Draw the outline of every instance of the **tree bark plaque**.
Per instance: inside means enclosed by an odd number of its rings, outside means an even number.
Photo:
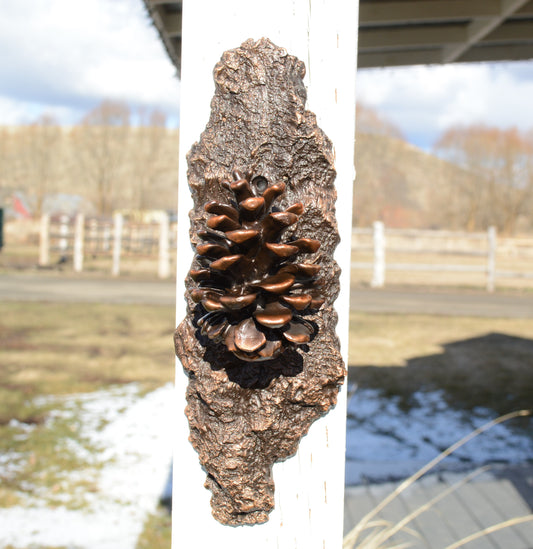
[[[304,64],[265,38],[255,42],[249,39],[238,48],[225,52],[214,70],[216,88],[208,124],[188,155],[188,181],[195,205],[190,214],[190,239],[197,253],[185,282],[188,315],[175,331],[175,349],[189,378],[186,411],[190,427],[190,439],[206,472],[206,487],[212,491],[212,513],[219,522],[230,525],[265,523],[274,505],[273,464],[294,454],[311,424],[333,406],[346,373],[335,332],[337,317],[332,305],[339,292],[339,269],[332,256],[339,240],[335,216],[335,174],[332,144],[317,125],[314,114],[305,110]]]

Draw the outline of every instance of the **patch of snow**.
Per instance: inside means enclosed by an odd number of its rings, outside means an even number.
[[[169,473],[172,453],[173,387],[169,384],[141,397],[135,383],[126,386],[80,395],[58,398],[65,406],[54,417],[75,417],[80,424],[80,435],[88,439],[91,445],[99,449],[96,459],[102,466],[97,472],[95,492],[85,494],[86,505],[80,510],[47,507],[38,497],[28,501],[26,505],[0,509],[0,546],[11,545],[15,547],[40,546],[64,546],[72,549],[133,549],[142,530],[147,514],[155,510]],[[85,459],[85,449],[76,444],[71,449],[82,452]],[[78,479],[85,471],[77,471],[71,475]]]
[[[365,482],[381,482],[404,478],[414,473],[444,450],[485,423],[497,417],[492,410],[477,407],[473,412],[451,409],[445,401],[441,392],[418,392],[413,395],[414,406],[408,410],[400,409],[398,398],[383,398],[377,389],[357,389],[348,405],[346,464],[346,485],[355,485]],[[488,463],[517,463],[530,460],[533,455],[533,436],[510,428],[508,424],[498,424],[469,442],[444,460],[437,470],[454,471],[472,469]]]

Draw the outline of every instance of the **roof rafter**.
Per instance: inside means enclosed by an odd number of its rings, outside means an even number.
[[[447,44],[462,43],[467,39],[467,30],[464,24],[457,24],[452,26],[423,26],[411,28],[398,27],[370,28],[361,27],[359,34],[359,51],[366,51],[372,49],[399,48],[415,46],[423,46]]]
[[[533,21],[527,21],[517,20],[503,23],[503,24],[487,35],[480,41],[480,44],[485,44],[489,43],[493,44],[501,42],[508,43],[525,42],[529,42],[533,43]]]
[[[475,18],[469,25],[467,30],[468,38],[464,43],[453,46],[444,46],[442,63],[450,63],[458,60],[464,54],[475,44],[481,40],[505,21],[505,19],[527,4],[530,0],[500,0],[500,14],[494,17],[488,19],[484,18]]]
[[[408,23],[415,23],[448,20],[448,21],[469,19],[475,17],[485,17],[490,18],[498,16],[500,12],[500,0],[435,0],[426,2],[407,0],[406,1],[360,2],[360,26]]]
[[[359,68],[439,63],[533,59],[533,0],[359,0]],[[144,0],[145,5],[160,35],[170,58],[180,74],[182,0]]]
[[[528,60],[533,58],[533,44],[517,44],[515,45],[503,45],[477,46],[469,50],[462,56],[461,61],[464,62],[476,62],[499,61],[506,61],[510,59],[517,60]]]

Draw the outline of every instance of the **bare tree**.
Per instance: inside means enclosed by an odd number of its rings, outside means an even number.
[[[363,103],[358,102],[356,108],[356,134],[363,134],[382,135],[384,136],[403,140],[404,136],[400,128],[387,118],[379,113],[377,110]]]
[[[518,221],[526,212],[527,205],[533,192],[532,169],[532,161],[533,147],[530,139],[516,129],[502,130],[498,128],[477,125],[466,127],[455,127],[446,131],[436,145],[436,152],[441,156],[467,170],[472,176],[448,182],[458,197],[463,211],[464,225],[467,230],[481,229],[494,223],[503,233],[514,233]]]
[[[122,102],[104,101],[84,117],[79,127],[73,129],[72,135],[78,155],[77,159],[82,169],[81,174],[89,188],[89,192],[95,200],[97,210],[100,215],[110,215],[114,206],[115,193],[121,176],[124,172],[127,147],[130,135],[130,108]]]
[[[483,126],[467,128],[460,126],[447,130],[441,137],[435,146],[435,150],[439,156],[471,173],[475,177],[467,177],[449,182],[454,194],[460,198],[459,206],[461,213],[457,214],[462,218],[461,223],[466,230],[473,231],[479,228],[482,224],[482,212],[486,211],[489,198],[489,181],[487,177],[490,173],[490,169],[487,163],[493,155],[485,153],[487,149],[493,142],[492,136],[488,134]]]
[[[61,146],[62,130],[54,118],[48,115],[42,115],[33,123],[20,129],[14,139],[15,151],[17,168],[15,168],[15,180],[34,200],[34,214],[39,217],[42,212],[42,206],[46,194],[57,189],[58,181],[62,175],[63,164],[61,156]]]
[[[9,182],[10,176],[9,171],[10,173],[10,136],[7,128],[2,127],[0,130],[0,189],[10,186]]]
[[[140,210],[154,207],[158,205],[157,193],[161,191],[160,186],[161,179],[173,168],[172,162],[177,162],[177,147],[174,155],[170,154],[168,146],[169,134],[166,128],[166,116],[159,110],[149,111],[144,110],[139,113],[139,127],[132,132],[130,145],[132,152],[131,159],[132,166],[131,179],[133,195],[131,205]],[[175,209],[175,203],[170,206]]]
[[[398,141],[403,141],[403,136],[401,130],[385,117],[372,108],[359,102],[356,109],[356,128],[355,161],[357,169],[357,178],[354,195],[353,221],[354,225],[366,226],[377,220],[384,220],[391,211],[391,203],[400,204],[406,191],[406,180],[402,173],[396,169],[392,162],[376,162],[377,158],[383,160],[395,146],[391,146],[391,140]]]

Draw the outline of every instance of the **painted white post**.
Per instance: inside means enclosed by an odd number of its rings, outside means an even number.
[[[497,233],[495,225],[488,228],[487,235],[488,241],[487,264],[487,291],[492,293],[495,289],[495,281],[496,275],[495,271],[496,261]]]
[[[98,252],[98,246],[99,240],[98,235],[98,223],[97,219],[91,219],[89,222],[89,247],[90,253],[95,254]]]
[[[50,218],[49,214],[43,214],[41,218],[40,231],[39,261],[39,266],[45,266],[49,265],[50,259],[49,260],[50,240]]]
[[[76,217],[74,239],[73,258],[74,272],[82,272],[83,268],[83,254],[84,232],[84,223],[85,219],[83,213],[78,213]]]
[[[68,248],[69,223],[69,217],[66,215],[62,215],[60,218],[60,224],[59,233],[61,237],[59,241],[59,248],[62,259],[66,256]]]
[[[114,236],[113,249],[112,272],[112,276],[118,276],[120,273],[120,261],[122,241],[123,219],[123,214],[116,212],[113,217],[114,223]]]
[[[158,274],[159,278],[167,278],[170,274],[169,235],[169,216],[165,211],[160,219],[159,228],[160,226],[159,235],[159,251]]]
[[[177,272],[178,296],[183,296],[183,283],[194,254],[189,239],[189,212],[192,202],[187,183],[187,164],[185,156],[194,142],[198,140],[209,118],[210,104],[214,89],[212,71],[224,51],[237,47],[247,39],[265,37],[305,62],[307,68],[308,108],[317,115],[318,124],[332,140],[335,148],[338,199],[336,216],[342,239],[335,256],[342,269],[340,294],[335,304],[339,317],[337,329],[344,358],[347,365],[350,276],[351,211],[354,170],[353,158],[355,125],[355,81],[357,50],[358,2],[342,0],[275,0],[259,5],[248,0],[203,0],[183,0],[180,148],[178,259]],[[276,506],[267,523],[254,526],[230,527],[219,524],[211,515],[209,491],[204,488],[205,474],[198,461],[198,456],[188,441],[189,427],[184,413],[187,379],[178,361],[176,377],[176,397],[175,454],[173,502],[173,549],[192,547],[230,547],[234,549],[340,549],[342,544],[346,412],[346,385],[340,392],[337,406],[325,416],[313,424],[295,456],[273,466]],[[186,312],[184,298],[177,298],[177,321],[181,322]]]
[[[380,221],[373,222],[373,239],[374,251],[373,274],[371,286],[376,288],[383,287],[385,283],[385,271],[386,267],[385,258],[385,238],[384,223]]]

